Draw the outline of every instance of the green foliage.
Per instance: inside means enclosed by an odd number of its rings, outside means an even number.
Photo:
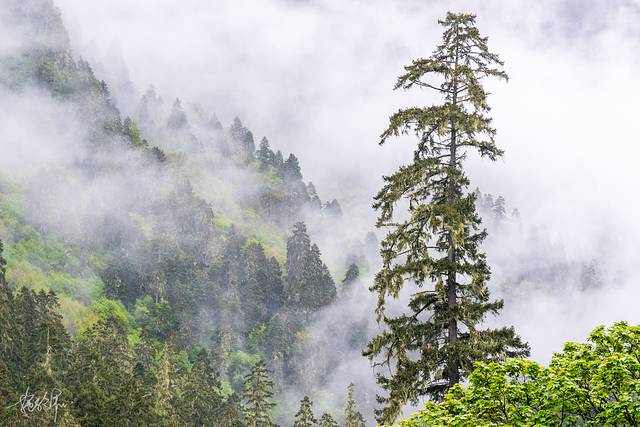
[[[37,293],[27,288],[21,288],[14,296],[0,276],[0,425],[50,425],[53,423],[54,413],[35,413],[33,419],[27,424],[18,406],[19,396],[25,394],[28,388],[38,394],[40,390],[57,388],[63,392],[62,373],[70,345],[70,339],[63,326],[58,311],[58,303],[55,294],[42,291]],[[58,415],[65,418],[66,409],[61,409]]]
[[[321,260],[319,248],[311,243],[304,223],[299,222],[294,225],[293,235],[287,240],[286,282],[285,291],[289,302],[305,309],[317,309],[332,302],[336,296],[336,289],[327,267]]]
[[[338,424],[332,416],[332,415],[328,413],[324,413],[321,417],[318,424],[319,427],[338,427]]]
[[[356,402],[355,397],[355,387],[352,382],[348,387],[348,392],[347,401],[345,409],[345,427],[365,427],[365,423],[362,414],[358,411]]]
[[[352,262],[348,267],[348,268],[342,281],[342,294],[349,294],[351,290],[352,286],[358,279],[360,275],[360,271],[358,265]]]
[[[280,385],[293,377],[293,353],[312,312],[335,299],[335,286],[316,246],[305,248],[305,266],[310,272],[302,278],[302,305],[286,299],[282,270],[287,254],[287,227],[302,216],[307,203],[321,204],[314,187],[305,185],[297,157],[272,151],[265,138],[256,154],[252,132],[236,119],[227,132],[211,114],[195,117],[176,100],[169,114],[154,108],[163,102],[153,91],[146,94],[138,116],[123,118],[115,106],[107,84],[97,79],[88,62],[73,58],[60,17],[49,0],[13,1],[6,17],[29,21],[24,33],[35,35],[28,48],[0,61],[0,81],[12,90],[17,88],[62,100],[72,117],[60,117],[61,127],[73,121],[84,125],[73,137],[86,145],[70,169],[59,163],[39,171],[36,182],[28,182],[25,189],[0,179],[0,233],[6,248],[6,298],[22,287],[19,312],[45,312],[36,296],[52,289],[60,298],[55,310],[65,317],[57,320],[74,336],[63,352],[67,362],[54,372],[70,408],[64,415],[64,425],[200,425],[237,426],[243,423],[238,396],[244,375],[260,356],[267,361]],[[110,195],[83,193],[85,181],[111,183],[113,177],[129,176],[129,194],[105,209]],[[56,190],[63,188],[72,195],[77,189],[77,210],[67,208]],[[233,179],[208,172],[233,166]],[[203,360],[194,348],[212,348],[211,359]],[[41,342],[41,336],[25,336],[24,348]],[[11,308],[0,325],[3,332],[9,318],[20,318]],[[156,181],[152,189],[140,184],[139,175]],[[240,180],[247,179],[258,187],[250,192]],[[4,364],[0,363],[0,382],[4,381]],[[149,146],[146,137],[163,148]],[[194,190],[190,180],[201,185]],[[7,361],[17,356],[5,353]]]
[[[554,355],[548,368],[524,359],[508,359],[504,363],[490,362],[478,362],[474,371],[470,376],[468,386],[457,385],[448,392],[442,403],[428,402],[424,409],[401,423],[401,427],[444,426],[553,426],[615,426],[640,424],[640,402],[638,398],[640,387],[640,327],[620,322],[607,329],[601,326],[593,330],[587,343],[566,343],[563,352]]]
[[[275,426],[271,420],[270,411],[275,405],[272,401],[274,384],[269,378],[269,373],[263,361],[260,360],[253,365],[250,372],[245,378],[245,386],[243,395],[244,411],[244,415],[246,427],[270,427]]]
[[[381,145],[391,137],[412,132],[418,141],[412,162],[385,179],[385,185],[375,198],[374,207],[380,211],[377,226],[390,230],[380,246],[383,264],[370,290],[378,293],[377,316],[387,326],[385,331],[371,340],[365,353],[376,365],[393,367],[390,375],[378,374],[378,382],[389,394],[377,398],[384,406],[376,412],[379,422],[393,422],[405,402],[415,403],[425,394],[439,399],[444,392],[469,374],[475,361],[528,354],[528,346],[521,341],[512,328],[489,330],[477,329],[487,314],[497,314],[502,307],[502,301],[491,301],[487,285],[491,271],[479,246],[487,233],[480,228],[480,219],[476,212],[474,196],[465,192],[469,183],[462,165],[469,151],[474,151],[493,161],[503,153],[494,143],[495,130],[488,115],[487,94],[480,83],[486,77],[506,78],[500,59],[488,50],[486,38],[481,36],[476,28],[474,15],[449,13],[440,24],[444,26],[443,41],[429,58],[415,60],[398,79],[395,89],[430,88],[443,97],[442,104],[422,108],[417,107],[400,110],[391,116],[388,128],[381,135]],[[406,282],[414,283],[422,290],[413,292],[409,304],[410,313],[392,317],[385,316],[385,304],[388,297],[397,298]],[[399,206],[409,206],[408,216],[399,216],[395,209]]]
[[[230,354],[230,360],[228,370],[232,388],[235,392],[239,393],[243,390],[245,383],[245,373],[250,370],[252,366],[259,362],[260,356],[255,355],[241,351],[235,351]]]
[[[308,396],[304,396],[304,397],[301,401],[300,407],[298,411],[295,416],[293,427],[315,427],[317,421],[313,414],[312,409],[312,402]]]

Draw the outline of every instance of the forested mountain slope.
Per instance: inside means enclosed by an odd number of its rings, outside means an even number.
[[[58,11],[50,0],[3,1],[2,21],[15,37],[0,58],[0,84],[3,100],[14,107],[4,120],[23,132],[25,152],[7,153],[9,169],[0,171],[0,233],[6,261],[2,280],[3,318],[2,380],[9,391],[0,395],[0,406],[7,409],[25,389],[57,388],[68,405],[55,416],[65,425],[240,425],[245,376],[258,360],[263,359],[278,392],[303,380],[305,329],[314,313],[335,301],[342,292],[323,261],[320,248],[310,239],[306,224],[328,224],[341,217],[339,202],[322,203],[312,183],[305,183],[297,157],[272,150],[266,137],[257,142],[238,117],[226,127],[214,115],[195,106],[184,107],[179,100],[165,101],[151,88],[140,100],[136,117],[122,117],[106,82],[99,80],[88,63],[74,56]],[[15,406],[1,412],[3,425],[41,425],[51,421],[51,412],[26,419]],[[364,252],[343,253],[342,276],[353,259],[366,264]],[[355,263],[349,268],[350,281],[358,276]],[[12,357],[14,345],[20,348],[18,360]]]

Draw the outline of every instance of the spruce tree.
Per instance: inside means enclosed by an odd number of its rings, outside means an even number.
[[[336,288],[327,266],[322,262],[320,250],[317,245],[311,244],[304,222],[299,222],[294,225],[293,235],[287,240],[287,258],[285,266],[287,275],[285,289],[289,302],[304,309],[316,309],[332,302],[336,296]]]
[[[178,129],[186,127],[188,124],[188,122],[186,114],[182,108],[180,100],[176,99],[174,102],[170,115],[167,121],[167,126],[174,129]]]
[[[328,268],[321,259],[321,254],[320,250],[316,244],[312,244],[307,259],[307,263],[305,271],[306,275],[305,285],[303,289],[303,295],[301,301],[307,308],[316,309],[329,304],[336,298],[337,293],[334,281],[330,274]]]
[[[338,427],[338,423],[335,420],[332,415],[328,413],[324,413],[321,417],[319,423],[319,427]]]
[[[348,387],[348,391],[347,402],[345,410],[345,427],[365,427],[365,423],[362,414],[358,411],[357,406],[355,399],[355,387],[352,382]]]
[[[267,170],[269,166],[275,164],[275,155],[271,149],[268,141],[266,137],[263,137],[259,145],[259,148],[256,154],[256,158],[260,163],[260,168],[262,171]]]
[[[247,327],[252,327],[258,323],[266,323],[282,305],[284,296],[280,265],[274,258],[268,259],[261,244],[252,242],[244,251],[245,277],[240,290],[243,311]]]
[[[294,154],[290,154],[286,161],[284,162],[283,166],[283,170],[285,179],[293,181],[298,181],[302,179],[302,175],[298,159]]]
[[[250,372],[245,378],[245,388],[243,397],[245,410],[245,422],[247,427],[270,427],[275,425],[271,422],[270,411],[275,405],[271,400],[273,396],[273,383],[269,378],[268,371],[263,361],[259,360],[252,368]]]
[[[253,135],[251,131],[244,127],[242,123],[238,117],[235,117],[232,125],[229,130],[232,137],[239,143],[240,147],[245,154],[247,161],[252,161],[255,154],[255,145]]]
[[[312,208],[320,210],[322,206],[322,203],[317,193],[317,191],[315,185],[311,182],[310,181],[307,185],[307,192],[309,199],[309,204]]]
[[[284,160],[282,152],[278,149],[275,154],[274,161],[274,167],[275,165],[277,171],[280,176],[283,176],[284,172]]]
[[[294,226],[292,235],[287,241],[287,257],[285,265],[286,275],[286,283],[285,290],[289,301],[295,304],[299,303],[301,296],[301,291],[305,278],[305,271],[308,254],[311,243],[306,229],[306,225],[302,222],[297,222]]]
[[[348,267],[347,271],[346,271],[344,279],[342,281],[342,293],[347,294],[351,291],[352,285],[358,280],[359,276],[359,268],[356,263],[351,263]]]
[[[504,219],[506,216],[506,204],[505,200],[503,196],[498,196],[495,201],[493,207],[493,212],[495,219],[499,221]]]
[[[298,412],[296,413],[294,422],[293,427],[315,427],[317,421],[314,416],[312,410],[312,402],[308,396],[303,396],[305,397],[301,400],[301,404]]]
[[[385,185],[375,198],[374,207],[381,212],[376,226],[389,229],[381,247],[383,265],[370,289],[378,293],[377,318],[386,324],[386,331],[371,340],[365,353],[377,366],[391,366],[391,375],[379,374],[378,381],[389,394],[377,400],[385,406],[376,412],[379,421],[391,423],[406,402],[416,403],[423,394],[436,398],[468,375],[474,361],[528,355],[528,347],[516,334],[513,328],[478,329],[487,314],[497,314],[503,305],[502,301],[490,300],[487,285],[490,269],[479,247],[486,235],[475,208],[475,197],[467,191],[469,181],[463,169],[463,162],[469,152],[473,151],[493,161],[503,153],[494,142],[495,131],[488,116],[487,93],[480,83],[485,77],[508,78],[498,57],[487,49],[487,38],[479,35],[474,15],[448,13],[445,19],[439,22],[444,28],[443,41],[428,59],[415,60],[398,79],[395,88],[410,89],[414,87],[432,89],[443,98],[442,104],[421,108],[417,107],[400,110],[391,116],[389,126],[381,135],[380,145],[395,135],[414,133],[419,141],[412,162],[385,179]],[[406,281],[421,289],[410,291],[409,313],[387,318],[385,311],[386,297],[398,297]],[[409,219],[399,218],[396,207],[400,201],[407,202]]]
[[[337,218],[341,218],[343,214],[342,209],[339,203],[336,199],[333,199],[332,201],[325,203],[324,207],[324,211],[328,214],[332,216]]]
[[[182,380],[180,387],[179,395],[180,403],[179,407],[182,421],[186,425],[202,426],[207,425],[216,425],[222,417],[225,405],[223,393],[221,389],[221,384],[216,375],[213,369],[207,352],[203,348],[198,355],[196,360],[193,365],[191,370]]]

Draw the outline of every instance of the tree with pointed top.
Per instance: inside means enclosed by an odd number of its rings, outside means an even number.
[[[328,413],[324,413],[321,417],[319,421],[319,427],[338,427],[338,423],[335,420],[332,415]]]
[[[337,293],[335,284],[326,265],[321,258],[321,253],[319,248],[316,243],[312,244],[308,254],[305,272],[306,279],[301,302],[308,308],[316,309],[329,304],[335,300]]]
[[[415,60],[398,79],[395,88],[410,89],[415,87],[431,89],[444,98],[441,104],[423,108],[416,107],[400,110],[391,116],[389,127],[381,134],[381,145],[391,137],[413,132],[419,141],[412,163],[384,178],[385,185],[375,198],[374,207],[381,212],[376,226],[389,229],[381,249],[383,265],[370,289],[378,294],[377,319],[386,325],[386,331],[371,340],[365,353],[376,366],[390,366],[391,375],[378,374],[378,381],[389,395],[377,399],[384,406],[375,412],[379,421],[389,423],[395,419],[406,402],[417,403],[420,397],[426,395],[437,398],[470,374],[474,362],[528,354],[528,347],[516,334],[513,328],[479,329],[487,314],[498,314],[504,303],[490,299],[487,284],[491,270],[479,246],[487,234],[480,226],[480,220],[475,208],[475,197],[466,190],[469,183],[462,164],[469,151],[473,151],[493,161],[503,154],[494,141],[495,131],[488,116],[487,93],[480,83],[485,77],[508,78],[498,57],[487,49],[487,37],[481,36],[475,25],[475,15],[448,13],[445,19],[439,22],[444,28],[443,41],[428,59]],[[421,289],[411,292],[408,313],[393,317],[384,314],[387,297],[397,298],[407,281]],[[399,201],[408,201],[409,219],[399,219],[396,211]]]
[[[325,212],[332,216],[339,218],[343,215],[342,209],[339,203],[336,199],[333,199],[332,201],[325,203],[323,207]]]
[[[493,207],[493,212],[495,219],[499,220],[503,220],[506,216],[506,204],[505,200],[503,196],[498,196],[495,201]]]
[[[243,125],[240,119],[236,116],[229,130],[232,137],[238,142],[248,161],[253,160],[255,153],[255,147],[254,138],[252,132]]]
[[[317,422],[313,414],[312,407],[313,403],[308,396],[304,396],[304,397],[301,401],[300,407],[298,411],[295,416],[293,427],[314,427]]]
[[[307,185],[307,193],[309,197],[309,203],[312,208],[320,210],[322,206],[322,203],[317,193],[317,191],[315,185],[311,182],[310,181]]]
[[[358,280],[359,276],[359,268],[357,264],[351,263],[348,267],[347,271],[346,271],[344,279],[342,281],[342,293],[349,292],[352,284]]]
[[[185,424],[197,426],[212,425],[216,425],[222,417],[225,408],[224,395],[221,389],[221,384],[211,365],[210,359],[206,350],[202,349],[193,364],[192,368],[182,380],[180,385],[179,396],[180,403],[179,407],[181,418]]]
[[[355,399],[355,386],[352,382],[348,387],[348,392],[347,401],[345,409],[345,427],[365,427],[365,423],[362,414],[358,411],[357,406]]]
[[[284,162],[283,169],[285,179],[293,181],[298,181],[302,179],[302,175],[298,159],[294,154],[290,154],[286,161]]]
[[[259,148],[256,154],[256,158],[260,163],[260,169],[264,171],[268,169],[270,165],[274,165],[275,161],[275,155],[271,149],[268,141],[266,137],[263,137],[259,145]]]
[[[293,234],[287,241],[287,258],[285,266],[287,274],[285,292],[290,303],[306,309],[316,309],[332,302],[336,296],[336,288],[327,266],[322,262],[320,250],[316,244],[311,244],[304,222],[299,222],[294,225]]]
[[[187,126],[188,122],[186,114],[182,108],[180,100],[176,99],[173,104],[171,112],[167,122],[168,127],[175,129],[179,129]]]
[[[274,163],[275,166],[279,174],[281,175],[283,174],[284,160],[282,152],[278,149],[275,154]]]
[[[270,411],[275,405],[272,401],[274,384],[269,378],[268,371],[263,361],[259,360],[251,369],[250,373],[245,378],[245,388],[243,397],[245,412],[245,422],[247,427],[270,427],[274,426],[270,416]]]
[[[207,123],[210,128],[214,130],[219,131],[223,129],[222,123],[220,121],[216,115],[217,114],[212,114],[209,119]]]

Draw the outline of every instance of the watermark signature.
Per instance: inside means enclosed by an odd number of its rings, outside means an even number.
[[[19,401],[10,407],[19,405],[21,413],[28,419],[33,412],[54,411],[54,422],[57,422],[58,410],[59,408],[63,408],[67,405],[59,401],[62,391],[57,388],[53,388],[50,392],[46,390],[42,396],[37,396],[33,393],[31,393],[28,386],[26,392],[20,396]]]

